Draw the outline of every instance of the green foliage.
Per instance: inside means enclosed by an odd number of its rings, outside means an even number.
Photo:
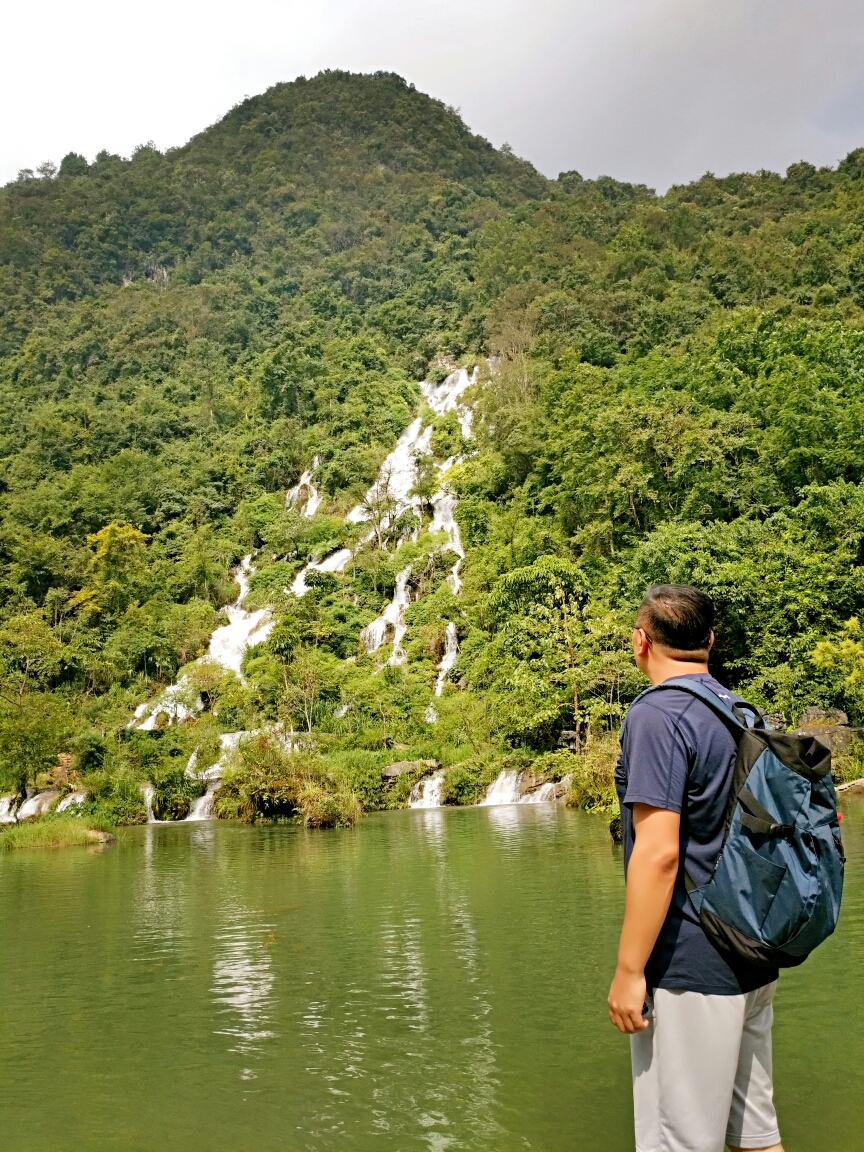
[[[224,816],[349,821],[357,794],[366,808],[404,804],[411,779],[384,786],[379,769],[397,746],[446,765],[445,793],[452,802],[475,800],[507,756],[558,770],[548,757],[560,727],[577,725],[590,750],[580,758],[575,802],[603,807],[609,796],[603,752],[642,682],[629,653],[631,617],[647,582],[682,581],[700,584],[718,601],[716,669],[735,688],[771,709],[796,714],[809,703],[838,704],[862,720],[858,639],[848,622],[863,612],[864,186],[859,148],[834,170],[798,163],[785,172],[707,176],[658,197],[647,187],[564,172],[555,182],[469,132],[455,112],[391,75],[326,72],[246,100],[182,148],[86,159],[76,154],[0,190],[0,788],[26,790],[68,750],[103,819],[130,824],[145,818],[139,783],[152,781],[159,812],[182,814],[197,788],[182,772],[191,752],[212,765],[220,731],[294,729],[312,737],[320,752],[301,768],[271,741],[219,794]],[[267,609],[275,621],[268,640],[246,653],[241,678],[198,660],[237,589],[231,570],[249,553],[256,567],[246,607]],[[367,495],[384,458],[415,414],[432,423],[431,456],[420,460],[415,508],[396,518],[387,483]],[[454,413],[434,417],[420,401],[419,378],[441,382],[456,363],[476,368],[474,437],[467,443]],[[199,718],[146,735],[126,729],[133,708],[182,674],[188,703],[203,703]],[[463,587],[456,597],[446,579],[457,558],[428,528],[442,464],[458,456],[445,481],[459,497]],[[366,653],[361,631],[382,611],[406,567],[410,597],[402,654],[391,664],[393,632],[376,654]],[[354,553],[343,574],[309,573],[303,599],[289,593],[299,567],[347,545]],[[284,495],[317,458],[313,481],[323,502],[314,516]],[[432,699],[448,623],[458,630],[459,658]],[[366,501],[367,525],[345,523],[347,509]]]
[[[588,810],[607,810],[617,807],[617,797],[614,784],[614,773],[619,750],[617,733],[606,733],[593,740],[581,755],[572,756],[571,781],[567,797],[568,805]]]
[[[80,846],[89,843],[95,839],[91,831],[92,823],[62,813],[8,826],[0,832],[0,851],[27,848],[50,848]]]
[[[362,810],[359,798],[344,782],[327,769],[320,757],[303,751],[290,752],[272,736],[260,735],[241,742],[234,765],[224,775],[222,784],[216,795],[216,808],[220,817],[251,822],[297,818],[310,827],[348,827],[356,821]]]

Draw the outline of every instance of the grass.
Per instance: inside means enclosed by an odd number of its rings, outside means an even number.
[[[29,821],[6,827],[0,834],[0,851],[24,848],[54,848],[85,845],[101,839],[104,834],[95,831],[80,819],[70,816],[60,815],[53,818]]]

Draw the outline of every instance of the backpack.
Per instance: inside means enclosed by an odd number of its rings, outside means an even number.
[[[811,951],[834,931],[839,917],[845,861],[832,779],[830,751],[813,737],[776,732],[766,728],[759,710],[746,702],[725,701],[710,688],[686,679],[670,679],[640,694],[672,689],[686,692],[703,701],[726,725],[736,741],[737,754],[726,811],[723,842],[709,882],[697,888],[685,871],[684,880],[691,903],[710,942],[729,960],[743,959],[756,966],[789,967],[802,963]],[[749,725],[743,710],[751,711],[753,723]]]

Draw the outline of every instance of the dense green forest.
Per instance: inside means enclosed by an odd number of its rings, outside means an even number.
[[[92,164],[73,153],[0,189],[0,791],[83,787],[103,821],[144,819],[140,781],[154,784],[158,815],[183,815],[203,785],[183,771],[193,751],[200,769],[215,762],[221,733],[254,730],[218,795],[221,814],[252,818],[301,810],[313,820],[404,802],[414,774],[383,784],[380,768],[396,758],[437,759],[445,768],[444,799],[471,803],[504,764],[536,766],[554,780],[568,770],[572,753],[552,751],[560,729],[578,726],[585,746],[613,731],[641,683],[628,654],[633,610],[648,582],[691,581],[715,595],[720,613],[715,666],[727,683],[792,723],[807,704],[838,705],[864,723],[864,647],[856,621],[864,603],[864,148],[831,169],[798,162],[786,171],[703,178],[659,196],[647,187],[567,172],[550,181],[514,155],[472,134],[456,113],[393,75],[326,72],[249,98],[185,146],[162,153],[144,144],[128,160],[102,151]],[[414,416],[432,424],[431,456],[419,460],[415,507],[363,541],[368,524],[345,522]],[[247,650],[241,676],[199,659],[238,591],[231,572],[249,554],[255,570],[245,607],[267,609],[275,624],[266,641]],[[411,567],[403,663],[388,663],[390,645],[367,654],[359,632],[383,610],[404,568]],[[475,370],[473,436],[423,404],[419,382],[439,382],[458,366]],[[458,595],[446,578],[456,557],[430,526],[438,463],[456,457],[443,479],[454,494],[465,553]],[[128,726],[133,710],[182,676],[193,716],[146,732]],[[286,591],[302,565],[348,545],[354,553],[343,573],[318,573],[301,599]],[[307,517],[285,497],[314,459],[320,509]],[[457,627],[460,652],[440,698],[432,695],[450,621]],[[305,747],[290,754],[272,732],[305,731]]]

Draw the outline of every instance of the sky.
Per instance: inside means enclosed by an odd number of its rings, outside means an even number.
[[[860,0],[243,0],[127,0],[5,0],[3,66],[0,70],[0,184],[15,178],[17,172],[76,150],[91,159],[102,148],[128,156],[136,145],[152,140],[161,149],[180,144],[222,116],[232,105],[279,82],[333,67],[353,71],[397,71],[418,88],[459,109],[469,126],[498,146],[506,142],[550,177],[574,168],[588,178],[606,174],[662,190],[705,173],[784,168],[801,159],[832,165],[864,141],[864,3]]]

